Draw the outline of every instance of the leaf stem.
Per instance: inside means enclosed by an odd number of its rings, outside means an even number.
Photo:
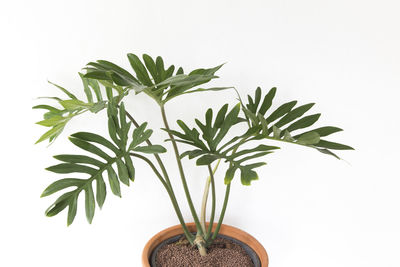
[[[185,193],[188,204],[192,214],[192,216],[196,225],[197,231],[202,235],[204,234],[201,227],[200,221],[192,201],[191,197],[187,184],[184,172],[177,145],[175,140],[173,136],[170,132],[170,130],[167,119],[164,107],[165,106],[161,105],[161,111],[162,117],[165,127],[168,131],[169,138],[170,138],[172,143],[175,154],[176,159],[181,178],[181,180]]]
[[[160,167],[166,182],[172,194],[171,195],[174,201],[177,203],[176,197],[168,174],[166,170],[165,166],[158,153],[154,153],[156,154],[153,154],[156,159],[158,164]],[[139,125],[133,117],[128,111],[124,111],[126,112],[126,115],[129,119],[134,125],[137,129],[139,126]],[[145,142],[150,146],[153,144],[151,142],[148,138]]]
[[[229,198],[231,183],[228,183],[230,184],[226,185],[225,195],[223,205],[220,216],[218,223],[215,230],[214,231],[211,240],[212,238],[212,241],[216,239],[217,236],[223,221],[227,206]]]
[[[215,186],[214,172],[218,166],[219,162],[218,162],[216,167],[213,172],[209,163],[208,168],[210,175],[211,184],[212,194],[212,205],[210,219],[209,225],[207,231],[207,235],[206,233],[205,240],[207,240],[208,239],[211,233],[212,228],[214,220],[215,212],[216,199]]]
[[[152,169],[163,185],[167,191],[169,195],[176,213],[181,224],[186,237],[191,244],[193,244],[194,240],[193,236],[187,228],[181,212],[178,204],[176,201],[175,197],[173,197],[173,193],[167,184],[164,180],[162,176],[152,162],[147,158],[139,154],[134,153],[130,153],[131,156],[139,158],[145,161]]]
[[[211,182],[211,176],[208,176],[206,180],[206,182],[203,194],[202,202],[200,219],[203,231],[204,232],[206,232],[206,213],[209,190]],[[212,172],[213,172],[214,175],[220,163],[221,159],[220,158],[217,162],[217,163]]]

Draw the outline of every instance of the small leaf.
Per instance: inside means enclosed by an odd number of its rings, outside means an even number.
[[[208,165],[210,164],[217,159],[219,159],[214,155],[205,155],[201,156],[198,160],[197,158],[196,164],[199,165]]]
[[[322,137],[327,136],[336,132],[343,131],[341,128],[329,126],[324,126],[326,127],[322,127],[303,133],[303,134],[307,133],[311,132],[315,132],[319,134],[321,138]],[[293,137],[296,138],[294,139],[298,139],[302,134],[300,134]]]
[[[319,118],[322,115],[320,114],[315,114],[307,116],[306,116],[298,120],[292,124],[286,129],[290,132],[291,132],[295,130],[305,128],[310,126],[316,122]]]
[[[138,57],[136,55],[129,53],[127,56],[132,67],[135,72],[138,79],[141,83],[147,86],[152,86],[153,84],[150,79],[148,75],[147,71],[145,67]]]
[[[82,101],[78,100],[63,100],[59,102],[65,109],[69,110],[73,110],[86,108],[90,108],[93,106],[90,104],[88,104]]]
[[[50,195],[54,193],[69,187],[74,186],[79,187],[83,185],[87,181],[82,179],[69,178],[65,178],[54,182],[47,187],[43,192],[41,195],[41,197],[45,197]]]
[[[68,139],[75,145],[87,151],[97,155],[101,157],[107,161],[111,161],[112,159],[111,157],[96,146],[90,143],[74,137],[72,136]]]
[[[298,138],[297,143],[304,145],[312,145],[316,144],[320,141],[320,137],[318,133],[314,132],[309,132],[302,135]]]
[[[258,180],[258,176],[257,173],[249,168],[242,168],[241,171],[241,183],[244,185],[250,185],[252,180]]]
[[[58,124],[58,125],[54,127],[45,133],[37,140],[35,144],[39,143],[45,140],[50,138],[54,138],[60,134],[65,126],[65,124]]]
[[[73,222],[75,218],[77,211],[77,202],[78,194],[76,194],[72,197],[71,198],[71,202],[70,200],[69,206],[67,220],[67,226],[71,225]]]
[[[57,114],[62,112],[62,111],[58,109],[48,105],[35,105],[37,106],[33,106],[32,109],[44,109],[49,110],[49,111]]]
[[[84,75],[85,78],[89,78],[99,80],[105,80],[112,81],[111,74],[111,73],[105,71],[95,70],[89,72]]]
[[[76,190],[65,193],[58,198],[57,199],[45,212],[46,216],[51,217],[56,215],[67,207],[70,202],[72,196],[73,198],[75,193],[76,195]]]
[[[62,116],[56,115],[57,116],[52,116],[51,118],[37,122],[36,124],[41,125],[47,127],[52,127],[61,123],[65,123],[64,124],[70,119]]]
[[[88,79],[84,77],[85,76],[81,73],[78,73],[81,78],[84,88],[84,91],[87,97],[87,99],[89,103],[93,103],[93,96],[91,91],[89,87]]]
[[[270,116],[266,118],[266,121],[270,123],[290,112],[293,107],[297,104],[297,101],[292,101],[287,103],[286,103],[277,108]]]
[[[93,168],[83,165],[72,163],[62,163],[46,168],[46,170],[53,172],[62,174],[73,173],[84,173],[91,174],[91,175],[97,172],[97,170]]]
[[[237,167],[233,166],[231,166],[231,168],[230,166],[226,172],[224,180],[224,182],[226,185],[230,183],[234,177],[234,175],[237,169]]]
[[[113,168],[109,167],[107,169],[109,181],[110,186],[111,190],[112,191],[114,195],[121,197],[120,184],[118,180],[117,176]]]
[[[112,151],[116,154],[117,154],[120,152],[118,148],[113,144],[105,138],[99,135],[93,133],[87,132],[78,132],[71,135],[72,137],[80,139],[85,141],[92,142],[103,145]]]
[[[165,153],[167,151],[163,146],[159,145],[151,145],[147,146],[139,146],[134,148],[133,150],[139,152],[147,153],[151,154],[158,153]]]
[[[329,150],[327,149],[319,149],[317,148],[318,151],[324,154],[330,155],[340,160],[340,157],[335,154]]]
[[[281,130],[274,125],[273,126],[273,137],[277,139],[280,139],[281,131]]]
[[[85,204],[86,218],[91,225],[95,211],[95,202],[93,190],[91,183],[89,183],[85,188]]]
[[[128,186],[129,186],[129,176],[127,168],[121,159],[117,159],[116,164],[117,162],[118,175],[121,182]]]
[[[65,93],[66,95],[72,99],[77,99],[75,95],[70,92],[66,89],[56,84],[49,81],[47,82],[49,83],[56,87]]]
[[[106,186],[103,178],[101,174],[99,174],[96,178],[96,198],[99,208],[101,209],[105,201],[106,195]]]
[[[271,89],[270,90],[264,98],[263,102],[260,107],[259,112],[260,114],[265,115],[266,111],[271,107],[272,103],[272,101],[276,93],[276,89],[275,87]]]
[[[316,144],[317,147],[321,147],[329,149],[340,150],[353,150],[355,149],[351,147],[346,145],[332,142],[324,140],[320,140],[320,142]]]

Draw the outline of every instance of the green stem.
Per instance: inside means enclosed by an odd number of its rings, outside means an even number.
[[[217,236],[223,221],[227,206],[229,198],[231,182],[226,186],[226,188],[225,195],[223,205],[221,212],[220,217],[215,230],[213,234],[211,239],[214,240]],[[237,151],[240,145],[246,142],[246,140],[250,137],[246,137],[242,139],[234,149],[232,152],[232,155]],[[232,165],[229,166],[232,167]]]
[[[215,209],[216,202],[215,183],[214,174],[212,170],[210,165],[208,165],[208,169],[210,174],[211,181],[212,197],[212,206],[211,211],[210,220],[206,236],[205,237],[206,242],[211,233],[213,224],[214,223]],[[216,168],[218,166],[217,164]]]
[[[155,157],[157,162],[160,167],[166,182],[172,194],[171,195],[173,199],[173,201],[177,202],[175,194],[167,172],[165,166],[160,157],[159,154],[155,153],[154,156]],[[134,125],[137,129],[139,126],[139,125],[129,112],[126,111],[126,115],[129,119]],[[150,140],[148,139],[147,138],[146,142],[150,147],[152,144]]]
[[[179,171],[181,177],[181,181],[184,189],[186,198],[193,218],[196,225],[197,231],[200,232],[200,235],[203,235],[203,233],[199,219],[191,198],[191,197],[187,184],[184,172],[177,145],[175,140],[173,136],[169,131],[170,130],[167,119],[164,107],[162,104],[161,108],[161,112],[163,121],[166,129],[167,129],[169,137],[171,140],[175,154],[176,159]]]
[[[152,169],[163,185],[167,191],[171,199],[174,208],[184,232],[185,235],[188,240],[192,245],[194,241],[194,240],[193,236],[188,229],[186,225],[182,215],[178,204],[173,196],[173,193],[166,183],[162,177],[162,176],[151,161],[145,157],[139,154],[134,153],[130,153],[131,156],[139,158],[145,161]]]
[[[207,181],[206,179],[206,184],[204,189],[202,202],[200,219],[202,227],[204,234],[206,231],[206,215],[207,203],[208,199],[209,191],[211,180],[211,176],[208,176]],[[217,162],[217,163],[212,172],[213,172],[214,175],[221,161],[221,159],[220,158]]]
[[[212,240],[215,240],[217,236],[223,221],[224,217],[228,202],[230,192],[230,188],[231,184],[230,182],[226,187],[225,195],[223,205],[220,216],[218,223],[215,230],[214,231],[212,236]]]

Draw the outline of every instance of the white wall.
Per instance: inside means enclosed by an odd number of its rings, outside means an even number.
[[[51,155],[78,152],[65,140],[68,135],[79,130],[105,133],[104,113],[98,116],[88,115],[73,121],[54,145],[47,148],[45,144],[32,145],[45,129],[33,124],[41,118],[41,112],[31,110],[31,106],[41,102],[34,99],[39,96],[59,94],[46,81],[54,81],[82,95],[79,78],[76,74],[88,61],[106,59],[128,67],[126,53],[161,55],[168,62],[190,69],[228,62],[219,73],[222,78],[214,84],[236,86],[243,96],[261,85],[265,90],[277,85],[279,103],[297,98],[301,103],[316,102],[315,111],[323,113],[321,125],[341,126],[345,131],[335,136],[333,140],[355,146],[355,151],[339,153],[346,161],[339,161],[311,150],[288,146],[267,158],[268,166],[259,170],[260,180],[245,188],[235,180],[225,222],[243,229],[255,236],[267,249],[272,267],[299,266],[315,267],[346,266],[400,266],[400,208],[398,157],[399,144],[398,93],[400,82],[400,33],[399,2],[394,0],[368,1],[355,0],[321,1],[102,1],[3,1],[0,8],[1,46],[1,128],[2,170],[0,192],[1,218],[1,266],[139,266],[142,247],[153,234],[177,222],[166,194],[147,167],[139,164],[137,179],[131,187],[123,189],[122,200],[109,195],[102,212],[97,210],[92,226],[86,223],[81,202],[75,224],[66,228],[66,213],[48,219],[42,214],[53,198],[39,199],[40,192],[57,177],[43,169],[56,162]],[[201,116],[208,106],[216,107],[225,102],[234,103],[235,95],[229,92],[187,96],[167,105],[171,125],[178,117],[188,121]],[[161,124],[157,107],[142,95],[131,96],[128,108],[141,120],[148,120],[156,130]],[[185,161],[192,190],[203,187],[205,170],[195,169]],[[174,174],[174,180],[178,182],[173,157],[165,157]],[[221,171],[218,177],[219,188],[223,190]],[[199,201],[201,193],[196,190],[194,200]],[[186,220],[190,220],[188,208],[184,208]],[[180,200],[184,196],[179,188]]]

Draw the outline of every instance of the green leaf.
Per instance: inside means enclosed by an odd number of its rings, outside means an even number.
[[[273,128],[273,137],[277,139],[280,139],[281,131],[279,128],[274,125],[273,124],[272,130]]]
[[[79,132],[71,135],[72,137],[89,142],[93,142],[104,146],[111,150],[112,151],[116,154],[117,154],[120,152],[118,148],[113,144],[105,138],[99,135],[93,133],[87,132]]]
[[[230,166],[226,172],[224,180],[224,182],[226,185],[230,183],[234,177],[234,175],[237,169],[238,168],[234,166]]]
[[[127,168],[121,159],[117,159],[116,164],[117,162],[118,175],[121,182],[128,186],[129,186],[129,176]]]
[[[302,135],[298,138],[297,143],[304,145],[312,145],[316,144],[320,141],[320,137],[318,133],[314,132],[309,132]]]
[[[73,100],[62,100],[59,102],[65,109],[70,110],[83,109],[92,107],[92,105],[90,104],[88,104],[80,100],[75,99]]]
[[[98,102],[103,102],[103,99],[99,84],[98,83],[97,81],[92,79],[88,79],[89,86],[90,86],[95,93],[96,97]]]
[[[199,165],[208,165],[210,164],[217,159],[219,158],[214,155],[205,155],[201,156],[201,157],[197,159],[196,164]]]
[[[148,55],[147,54],[143,54],[143,60],[145,64],[147,69],[150,73],[153,78],[153,79],[156,84],[160,82],[161,82],[160,78],[158,74],[156,64],[152,58]]]
[[[311,108],[314,104],[315,103],[311,103],[309,104],[303,105],[292,110],[288,113],[275,124],[277,127],[281,127],[287,124],[300,117]]]
[[[94,145],[90,143],[74,137],[73,136],[69,138],[72,143],[81,148],[87,151],[97,155],[101,157],[107,161],[111,161],[112,159],[110,156]]]
[[[87,77],[86,79],[82,73],[78,73],[81,78],[83,85],[85,94],[86,94],[88,102],[91,103],[93,103],[93,96],[91,91],[89,87],[88,81]]]
[[[75,189],[74,191],[72,191],[65,193],[58,198],[57,199],[45,212],[46,216],[51,217],[56,215],[63,210],[69,205],[72,196],[73,198],[76,193]]]
[[[351,147],[346,145],[337,143],[331,142],[324,140],[320,140],[316,145],[317,147],[321,147],[329,149],[340,150],[353,150],[355,149]]]
[[[127,168],[130,180],[133,181],[134,181],[135,177],[135,169],[132,162],[131,157],[129,155],[125,155],[124,157],[125,163],[125,165]]]
[[[117,176],[113,168],[109,167],[108,166],[107,171],[109,180],[111,191],[112,191],[114,195],[121,197],[120,184],[118,180]]]
[[[313,132],[314,132],[318,133],[320,137],[322,137],[327,136],[336,132],[343,131],[341,128],[329,126],[325,126],[327,127],[322,127],[306,132],[305,133],[294,136],[295,139],[297,139],[302,135],[306,133]]]
[[[317,148],[318,151],[324,154],[330,155],[340,160],[340,157],[335,154],[329,150],[327,149],[319,149]]]
[[[272,101],[276,93],[276,89],[275,87],[271,89],[270,90],[264,98],[263,102],[260,107],[259,112],[260,114],[265,115],[266,111],[271,107],[272,103]]]
[[[96,200],[100,209],[101,209],[105,201],[106,195],[106,186],[103,178],[101,174],[99,174],[96,178]]]
[[[69,97],[72,99],[77,99],[77,97],[66,89],[56,84],[49,81],[47,82],[49,83],[56,87],[62,91]]]
[[[143,84],[147,86],[152,86],[153,84],[150,79],[148,75],[147,71],[145,67],[138,57],[135,55],[130,53],[127,55],[130,63],[137,76],[138,80]]]
[[[96,173],[97,170],[93,168],[83,165],[72,163],[63,163],[59,164],[46,168],[46,170],[53,172],[62,174],[73,173],[83,173],[92,174]]]
[[[163,146],[159,145],[151,145],[147,146],[139,146],[134,148],[133,150],[139,152],[147,153],[151,154],[158,153],[165,153],[167,151]]]
[[[36,124],[41,125],[47,127],[52,127],[57,125],[61,123],[65,123],[70,119],[62,116],[57,115],[48,119],[37,122]]]
[[[163,81],[165,78],[165,71],[163,59],[159,56],[156,59],[156,67],[159,81]]]
[[[306,116],[298,120],[292,124],[286,129],[290,132],[291,132],[295,130],[304,128],[308,127],[312,125],[318,120],[321,115],[322,114],[315,114],[307,116]]]
[[[50,111],[51,112],[58,114],[58,113],[62,113],[62,111],[58,109],[48,105],[35,105],[37,106],[33,106],[32,109],[45,109]]]
[[[45,140],[50,138],[54,138],[59,135],[62,131],[65,125],[66,124],[58,124],[58,125],[54,127],[42,135],[35,143],[36,144],[41,142]]]
[[[89,78],[99,80],[105,80],[112,81],[111,74],[110,72],[102,71],[98,70],[94,70],[89,72],[84,75],[85,78]]]
[[[101,102],[94,103],[94,104],[89,110],[93,113],[97,113],[105,108],[106,108],[107,104],[107,102],[105,101],[99,101]]]
[[[95,202],[93,190],[92,185],[89,183],[85,188],[85,206],[86,218],[91,225],[95,211]]]
[[[258,176],[257,173],[249,168],[241,168],[241,183],[244,185],[250,185],[252,180],[258,180]]]
[[[77,210],[77,202],[78,194],[74,194],[76,195],[72,196],[70,201],[69,206],[67,220],[67,226],[71,225],[73,222],[75,218]]]
[[[297,104],[297,101],[293,101],[286,103],[277,108],[270,116],[266,118],[266,120],[268,123],[272,122],[290,112],[293,107]]]
[[[41,195],[41,197],[45,197],[50,195],[54,193],[69,187],[74,186],[79,187],[85,184],[86,180],[81,179],[69,178],[65,178],[67,179],[62,179],[52,183],[45,189]]]

